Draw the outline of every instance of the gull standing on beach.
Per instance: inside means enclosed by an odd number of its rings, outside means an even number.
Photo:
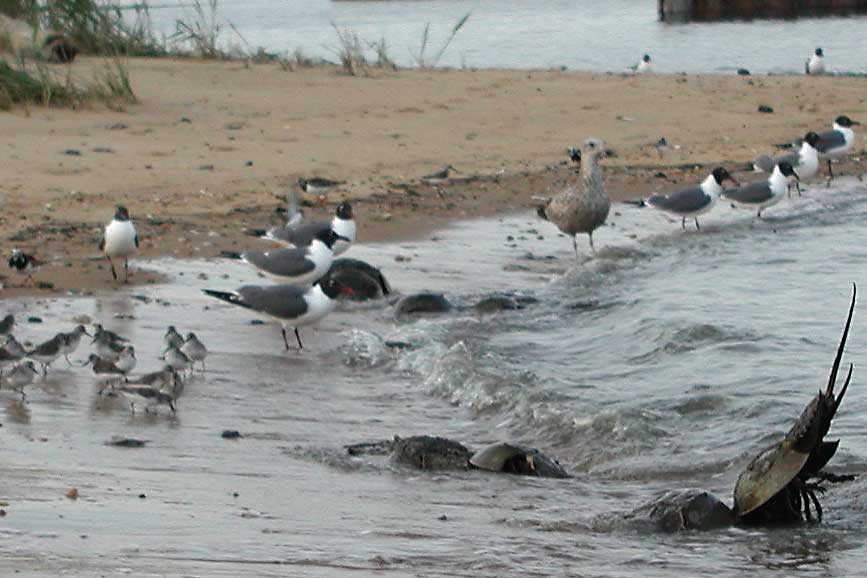
[[[811,131],[806,134],[798,151],[774,159],[767,155],[763,155],[756,160],[753,167],[761,171],[769,173],[773,171],[775,166],[783,162],[789,163],[798,177],[798,181],[811,178],[818,172],[819,162],[819,152],[817,148],[821,137],[816,133]],[[798,182],[795,183],[800,197],[801,191]]]
[[[676,191],[669,194],[656,194],[643,201],[639,201],[639,205],[647,205],[664,212],[680,217],[682,221],[682,229],[686,228],[685,223],[687,218],[694,218],[696,229],[700,229],[697,217],[711,210],[723,191],[722,184],[726,179],[738,186],[738,183],[724,167],[717,167],[712,172],[700,185]]]
[[[814,52],[814,53],[805,63],[805,73],[809,75],[820,75],[824,74],[826,70],[824,62],[824,55],[822,47],[817,47]]]
[[[833,179],[833,173],[831,163],[831,159],[845,156],[851,152],[854,146],[855,140],[855,135],[853,126],[861,124],[851,119],[848,116],[842,115],[835,119],[832,130],[819,133],[819,141],[817,145],[820,160],[826,160],[829,174],[829,179]]]
[[[539,216],[554,223],[563,233],[572,237],[574,250],[578,256],[577,240],[576,236],[580,233],[586,233],[589,237],[591,250],[595,250],[591,233],[605,222],[610,209],[610,199],[604,187],[602,170],[599,164],[599,159],[607,155],[604,142],[598,139],[590,138],[585,141],[581,149],[581,179],[577,186],[570,186],[553,197],[540,199],[545,203],[537,208]]]
[[[651,62],[651,58],[649,54],[644,54],[641,60],[637,64],[632,66],[632,70],[637,74],[644,74],[649,73],[653,71],[652,63]]]
[[[139,242],[135,228],[130,219],[129,211],[123,206],[118,206],[113,219],[105,228],[104,235],[100,243],[99,247],[106,255],[110,264],[112,275],[116,282],[118,277],[111,257],[124,258],[124,283],[128,282],[128,258],[138,250]]]
[[[337,206],[334,218],[330,221],[302,222],[294,217],[299,213],[287,215],[288,221],[285,226],[272,228],[262,236],[267,240],[274,241],[288,246],[299,247],[305,247],[311,244],[318,234],[324,231],[331,230],[339,236],[333,247],[334,256],[341,255],[347,251],[356,238],[356,225],[351,204],[346,201]]]

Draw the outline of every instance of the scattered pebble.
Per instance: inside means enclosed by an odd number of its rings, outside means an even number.
[[[244,163],[244,166],[248,167],[252,167],[254,163],[253,162],[252,160],[249,160]]]
[[[759,105],[758,110],[758,112],[771,114],[769,113],[774,113],[774,111],[773,107],[766,105]]]
[[[106,127],[110,130],[124,130],[128,128],[128,125],[122,122],[117,122]]]
[[[744,68],[740,68],[737,70],[737,74],[741,76],[748,76],[751,74],[749,70]]]
[[[440,521],[446,521],[448,520],[447,515],[444,514],[436,518]]]
[[[71,156],[81,156],[81,152],[79,150],[75,149],[68,149],[63,152],[63,154]]]
[[[65,494],[66,497],[71,500],[76,500],[79,496],[79,492],[77,488],[70,488]]]
[[[129,448],[140,448],[145,446],[148,441],[146,440],[134,438],[127,438],[120,436],[114,436],[105,444],[109,446]]]
[[[186,117],[181,117],[180,120],[181,123],[192,123],[192,121],[190,118]]]
[[[146,499],[146,494],[144,493],[140,493],[138,496],[139,499]]]
[[[200,164],[202,165],[198,165],[197,169],[200,170],[206,170],[210,171],[214,170],[214,165],[212,164]]]
[[[107,147],[95,147],[91,149],[93,152],[100,153],[111,154],[115,152],[113,148]]]
[[[27,322],[36,324],[44,322],[43,321],[43,319],[39,317],[35,316],[31,316],[27,318]]]

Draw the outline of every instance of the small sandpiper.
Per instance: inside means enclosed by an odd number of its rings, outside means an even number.
[[[31,384],[38,373],[32,360],[27,359],[16,364],[5,376],[8,385],[15,391],[21,394],[22,401],[26,396],[24,391],[24,387]]]
[[[137,403],[145,408],[145,413],[150,413],[150,410],[161,405],[168,405],[172,412],[176,412],[175,403],[175,397],[171,394],[150,386],[136,385],[112,385],[112,390],[117,392],[124,396],[130,404],[131,413],[135,415],[135,407]]]
[[[451,165],[447,165],[446,167],[439,171],[421,177],[421,181],[425,184],[434,186],[444,184],[448,182],[453,172],[457,172],[457,169]]]
[[[129,380],[129,383],[133,385],[139,385],[151,387],[157,389],[173,389],[177,382],[180,381],[178,374],[170,365],[165,365],[161,370],[145,374]]]
[[[90,354],[88,358],[82,366],[90,365],[93,373],[99,381],[105,384],[119,380],[125,380],[125,373],[110,360],[104,359],[95,354]],[[99,393],[102,394],[102,388]]]
[[[173,347],[180,349],[185,341],[182,336],[173,325],[169,325],[163,339],[166,350]]]
[[[106,254],[114,280],[119,280],[112,260],[112,257],[124,259],[124,283],[128,283],[128,258],[138,250],[139,242],[135,227],[130,219],[129,210],[125,207],[119,205],[112,221],[105,228],[104,235],[98,248]]]
[[[125,345],[119,354],[115,366],[122,371],[125,376],[129,374],[137,365],[137,359],[135,355],[135,351],[133,345]]]
[[[9,267],[15,270],[17,274],[26,276],[25,284],[33,284],[33,279],[32,275],[37,272],[42,262],[32,255],[23,252],[14,248],[8,261]]]
[[[91,336],[83,325],[79,325],[70,332],[61,334],[63,335],[62,353],[70,367],[72,363],[69,358],[69,355],[75,352],[79,346],[83,335]]]
[[[297,182],[300,188],[307,193],[324,193],[341,185],[346,184],[346,181],[341,181],[318,177],[314,177],[309,179],[305,178],[299,178]]]
[[[93,325],[94,331],[92,343],[101,338],[105,338],[110,341],[117,343],[127,343],[129,340],[112,331],[106,329],[99,323]]]
[[[14,316],[8,313],[0,322],[0,336],[9,335],[12,331],[16,323]]]
[[[59,333],[50,339],[38,345],[31,351],[27,352],[26,356],[41,363],[43,375],[47,375],[47,370],[50,364],[63,354],[63,348],[66,342],[65,334]]]
[[[113,362],[118,360],[121,352],[125,346],[121,343],[113,340],[104,334],[99,337],[95,338],[92,344],[98,356]]]
[[[0,346],[0,374],[1,376],[4,367],[15,363],[25,357],[26,353],[22,345],[18,342],[12,334],[5,336],[5,342],[1,348]]]
[[[171,366],[175,370],[180,373],[184,373],[192,368],[192,362],[188,356],[176,347],[172,346],[167,349],[162,357],[165,361],[167,365]]]
[[[208,355],[208,351],[206,347],[197,337],[194,333],[190,332],[187,337],[181,348],[181,352],[187,356],[193,364],[196,362],[202,362],[202,372],[206,371],[205,364],[205,359]]]

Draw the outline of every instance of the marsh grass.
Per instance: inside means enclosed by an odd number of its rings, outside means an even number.
[[[13,66],[4,59],[0,59],[0,110],[8,110],[17,105],[23,105],[28,111],[30,106],[37,105],[55,107],[79,108],[97,102],[116,109],[138,101],[132,88],[126,64],[118,58],[106,62],[103,69],[95,73],[91,82],[77,84],[72,77],[71,67],[57,67],[38,61],[18,57]]]
[[[436,67],[442,58],[448,48],[460,30],[465,26],[472,13],[468,12],[456,22],[449,35],[431,58],[426,57],[430,41],[430,23],[427,22],[422,32],[419,48],[415,53],[410,52],[413,59],[419,68],[429,68]]]
[[[62,31],[70,37],[83,52],[100,55],[149,56],[164,56],[167,52],[165,45],[155,35],[152,30],[149,10],[146,2],[123,8],[109,2],[93,0],[53,0],[38,10],[38,19],[45,29]]]
[[[189,45],[196,56],[208,59],[224,59],[228,57],[226,53],[219,48],[218,41],[223,27],[217,17],[218,9],[218,0],[207,0],[205,4],[202,0],[194,0],[192,7],[193,11],[190,18],[176,20],[175,25],[176,31],[169,39],[174,42]]]

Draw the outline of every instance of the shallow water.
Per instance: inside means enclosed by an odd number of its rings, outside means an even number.
[[[598,254],[577,264],[569,241],[530,215],[461,223],[419,242],[354,246],[349,255],[379,265],[395,287],[404,292],[441,289],[458,307],[453,313],[398,321],[384,303],[345,306],[315,329],[302,329],[305,351],[284,353],[277,327],[251,325],[249,312],[212,302],[198,292],[203,287],[230,289],[257,277],[242,265],[225,261],[152,263],[169,274],[172,284],[89,298],[3,302],[6,310],[43,317],[43,324],[24,324],[19,335],[36,342],[72,325],[74,316],[89,315],[134,341],[141,371],[154,368],[166,324],[196,332],[212,350],[207,372],[190,382],[175,414],[131,415],[121,401],[100,397],[89,373],[58,361],[46,380],[31,388],[26,405],[7,390],[0,391],[0,499],[10,502],[0,523],[0,575],[19,575],[252,576],[416,575],[425,576],[577,575],[585,576],[860,575],[866,561],[864,479],[832,488],[824,498],[825,520],[820,526],[664,534],[641,532],[617,523],[618,516],[667,489],[703,486],[729,501],[736,477],[749,458],[787,429],[826,379],[846,314],[852,281],[866,291],[864,235],[867,188],[855,179],[840,180],[831,188],[812,186],[803,197],[768,210],[766,221],[721,205],[703,219],[701,232],[687,231],[648,209],[617,205],[609,226],[596,234]],[[474,447],[500,439],[524,442],[557,457],[576,478],[565,480],[534,479],[474,472],[430,474],[392,467],[384,457],[344,455],[343,444],[425,433],[444,435]],[[832,471],[865,473],[864,310],[858,309],[844,362],[856,363],[855,378],[831,433],[843,440]],[[523,309],[482,316],[462,307],[494,292],[516,292],[539,300]],[[114,435],[147,439],[142,449],[123,449],[104,445]],[[407,341],[413,348],[390,350],[382,340]],[[242,439],[222,440],[222,429],[239,429]],[[63,497],[71,486],[80,490],[76,501]]]
[[[354,31],[365,42],[387,41],[390,57],[402,66],[415,65],[425,25],[430,22],[429,44],[426,53],[429,61],[437,53],[461,17],[470,12],[470,19],[438,61],[441,66],[495,68],[544,68],[565,66],[571,69],[622,72],[650,52],[658,72],[733,72],[743,66],[754,72],[803,72],[804,62],[818,45],[824,48],[830,71],[867,73],[867,47],[862,38],[867,16],[679,24],[659,23],[656,0],[436,0],[356,1],[336,2],[328,0],[219,0],[215,22],[221,26],[224,46],[261,47],[278,52],[291,52],[299,48],[308,56],[318,56],[337,62],[338,41],[334,26]],[[151,10],[155,30],[167,35],[175,32],[177,20],[196,21],[194,10],[173,4]],[[229,23],[235,26],[241,37],[230,29]]]

